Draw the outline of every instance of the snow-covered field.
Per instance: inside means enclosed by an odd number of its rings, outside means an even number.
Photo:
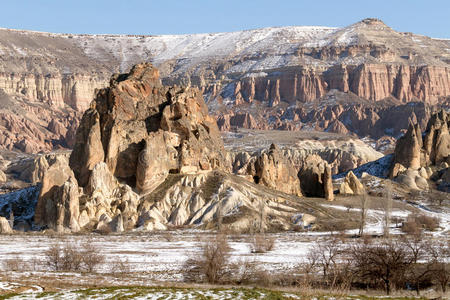
[[[181,230],[168,233],[163,233],[112,235],[105,236],[95,234],[51,237],[42,235],[22,235],[0,236],[0,261],[12,258],[16,258],[24,262],[29,262],[36,258],[43,258],[44,253],[52,244],[69,242],[76,244],[87,242],[97,247],[108,263],[120,260],[127,261],[132,272],[142,272],[151,273],[152,278],[159,281],[174,280],[180,280],[179,271],[188,257],[197,255],[203,242],[213,238],[214,234],[202,232]],[[267,269],[282,269],[291,267],[303,261],[309,248],[314,245],[315,236],[308,236],[302,233],[290,232],[270,235],[276,239],[274,250],[266,253],[256,254],[251,253],[250,243],[252,237],[248,235],[232,236],[229,241],[232,251],[232,258],[234,262],[247,261],[256,262]],[[101,271],[106,273],[110,272],[107,262]]]

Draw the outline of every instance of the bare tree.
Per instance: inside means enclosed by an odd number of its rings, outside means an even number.
[[[386,292],[389,296],[392,286],[396,279],[403,277],[405,270],[410,263],[410,259],[404,246],[396,241],[386,240],[376,244],[357,244],[349,252],[353,261],[355,270],[360,278],[366,279],[373,282],[381,281],[383,284]]]
[[[450,259],[450,241],[442,241],[433,243],[429,249],[429,253],[430,253],[433,272],[432,278],[435,283],[440,286],[443,293],[446,293],[447,287],[450,282],[450,263],[448,262]]]
[[[406,276],[409,281],[413,282],[417,295],[420,295],[420,286],[421,282],[425,280],[430,278],[433,272],[433,265],[427,259],[427,255],[429,247],[431,240],[425,238],[421,235],[413,235],[415,236],[404,237],[402,242],[403,242],[405,249],[407,249],[410,259],[411,264],[406,271]]]
[[[366,223],[367,213],[368,200],[368,196],[366,192],[364,192],[362,196],[361,194],[360,201],[360,212],[359,231],[359,236],[363,236],[364,232],[364,228]]]
[[[340,253],[340,247],[341,241],[335,237],[331,237],[333,238],[323,241],[319,241],[315,250],[319,253],[319,257],[316,263],[321,267],[324,279],[327,284],[333,287],[335,282],[335,272],[332,271],[336,269],[338,260],[338,256]]]
[[[226,235],[217,235],[214,239],[205,242],[202,246],[200,255],[188,259],[185,263],[183,268],[184,272],[184,279],[187,281],[192,281],[203,280],[212,283],[219,283],[228,273],[229,260],[231,251],[227,239]]]
[[[259,232],[262,233],[264,232],[265,222],[265,204],[263,199],[261,199],[259,207]]]
[[[387,180],[385,187],[384,207],[383,208],[384,214],[383,227],[384,235],[387,239],[390,235],[390,226],[392,207],[392,187],[391,183]]]

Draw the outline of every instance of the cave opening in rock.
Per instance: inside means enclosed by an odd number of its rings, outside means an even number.
[[[259,184],[260,180],[260,177],[256,175],[252,177],[254,178],[253,179],[256,184]]]

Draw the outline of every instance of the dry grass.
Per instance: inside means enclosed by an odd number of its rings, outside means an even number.
[[[263,253],[268,252],[273,250],[275,245],[275,238],[272,236],[270,236],[262,234],[256,234],[251,237],[251,252],[254,253]]]

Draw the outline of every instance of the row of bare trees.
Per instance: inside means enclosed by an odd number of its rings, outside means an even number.
[[[420,290],[434,285],[445,292],[450,280],[450,251],[448,242],[435,241],[421,236],[405,237],[398,239],[374,239],[344,240],[334,237],[317,241],[308,253],[305,260],[299,263],[297,267],[283,273],[272,274],[273,278],[267,278],[269,272],[263,270],[257,263],[245,262],[231,263],[231,250],[225,235],[218,235],[215,239],[204,242],[200,254],[187,260],[183,268],[183,273],[185,281],[191,281],[215,283],[269,283],[284,285],[292,285],[315,288],[345,291],[352,289],[382,289],[389,295],[393,289],[415,289],[418,295]]]
[[[347,289],[352,287],[379,288],[383,287],[386,293],[390,294],[393,287],[400,289],[406,288],[415,289],[419,295],[420,288],[436,284],[444,293],[450,281],[450,253],[448,241],[438,241],[429,239],[422,236],[411,236],[398,239],[387,239],[375,240],[367,239],[360,241],[343,243],[342,239],[334,238],[320,241],[309,251],[306,262],[302,264],[304,282],[319,285],[323,287]]]

